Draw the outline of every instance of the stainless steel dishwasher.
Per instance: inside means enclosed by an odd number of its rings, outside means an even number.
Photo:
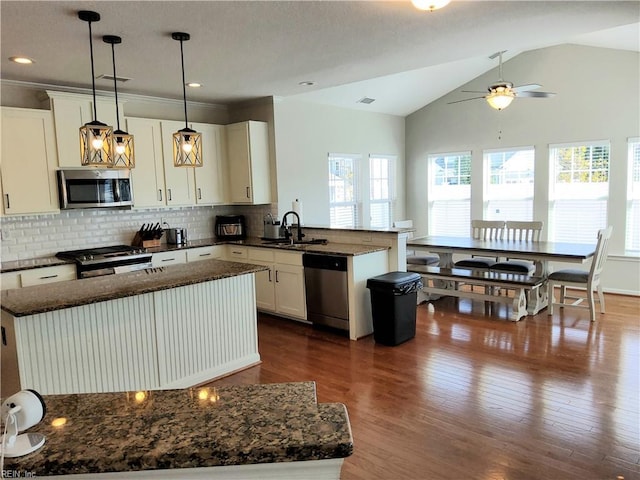
[[[307,319],[315,325],[321,325],[349,331],[349,314],[347,268],[347,256],[305,253],[303,257],[307,311]]]

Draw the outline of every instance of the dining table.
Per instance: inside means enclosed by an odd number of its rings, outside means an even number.
[[[532,261],[535,266],[534,276],[546,279],[549,273],[549,262],[555,262],[583,264],[594,256],[596,248],[596,243],[590,244],[562,242],[505,240],[506,239],[488,240],[459,236],[425,236],[407,240],[407,249],[437,253],[439,257],[439,266],[443,268],[454,268],[454,254],[525,260]],[[535,315],[548,305],[547,288],[539,288],[528,298],[527,311],[530,315]]]

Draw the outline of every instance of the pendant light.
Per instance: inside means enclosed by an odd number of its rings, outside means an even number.
[[[112,128],[97,120],[97,115],[94,66],[91,23],[100,21],[100,15],[92,11],[78,11],[78,18],[89,23],[89,37],[91,57],[92,91],[93,89],[93,121],[86,124],[80,128],[81,164],[84,166],[113,166],[112,145]]]
[[[173,155],[175,167],[202,167],[202,149],[201,134],[189,128],[187,116],[186,89],[186,85],[184,69],[184,63],[183,42],[190,40],[190,34],[182,32],[173,32],[172,38],[180,42],[182,73],[182,80],[184,104],[185,122],[185,128],[173,134]]]
[[[117,90],[117,81],[115,59],[115,44],[121,44],[121,37],[113,35],[105,35],[102,40],[106,43],[111,44],[113,69],[114,88],[117,124],[117,128],[113,133],[113,168],[134,168],[135,164],[134,151],[134,140],[132,135],[120,129],[119,118],[119,108]]]

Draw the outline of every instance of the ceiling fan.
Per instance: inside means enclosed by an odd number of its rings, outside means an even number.
[[[506,51],[500,51],[488,57],[494,59],[499,56],[499,81],[488,86],[488,93],[482,96],[469,98],[448,103],[450,104],[459,103],[482,98],[486,99],[490,106],[497,110],[502,110],[510,105],[514,98],[518,97],[541,98],[546,98],[554,96],[556,94],[549,92],[533,91],[541,87],[541,85],[535,84],[529,84],[514,87],[512,83],[503,80],[502,73],[502,54]],[[465,93],[486,93],[478,91],[461,91]]]

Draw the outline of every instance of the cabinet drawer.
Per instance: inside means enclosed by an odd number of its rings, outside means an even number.
[[[24,287],[63,281],[74,280],[76,279],[76,269],[75,265],[59,265],[59,266],[31,269],[20,274],[21,286]]]
[[[20,288],[20,274],[17,272],[9,272],[1,274],[0,279],[0,289],[5,290],[11,289]]]
[[[284,264],[291,265],[302,266],[302,253],[293,252],[289,252],[275,251],[275,262],[279,264]]]
[[[249,261],[264,262],[274,262],[274,252],[272,249],[260,248],[249,248],[248,251],[248,257]]]
[[[168,251],[164,252],[154,253],[152,257],[152,267],[158,267],[186,263],[187,259],[186,252],[184,251]]]
[[[194,248],[186,250],[187,262],[219,258],[223,256],[223,246],[209,246],[205,247]]]
[[[227,254],[228,258],[233,261],[242,261],[242,260],[246,261],[248,258],[248,250],[245,246],[228,245],[228,249]]]

